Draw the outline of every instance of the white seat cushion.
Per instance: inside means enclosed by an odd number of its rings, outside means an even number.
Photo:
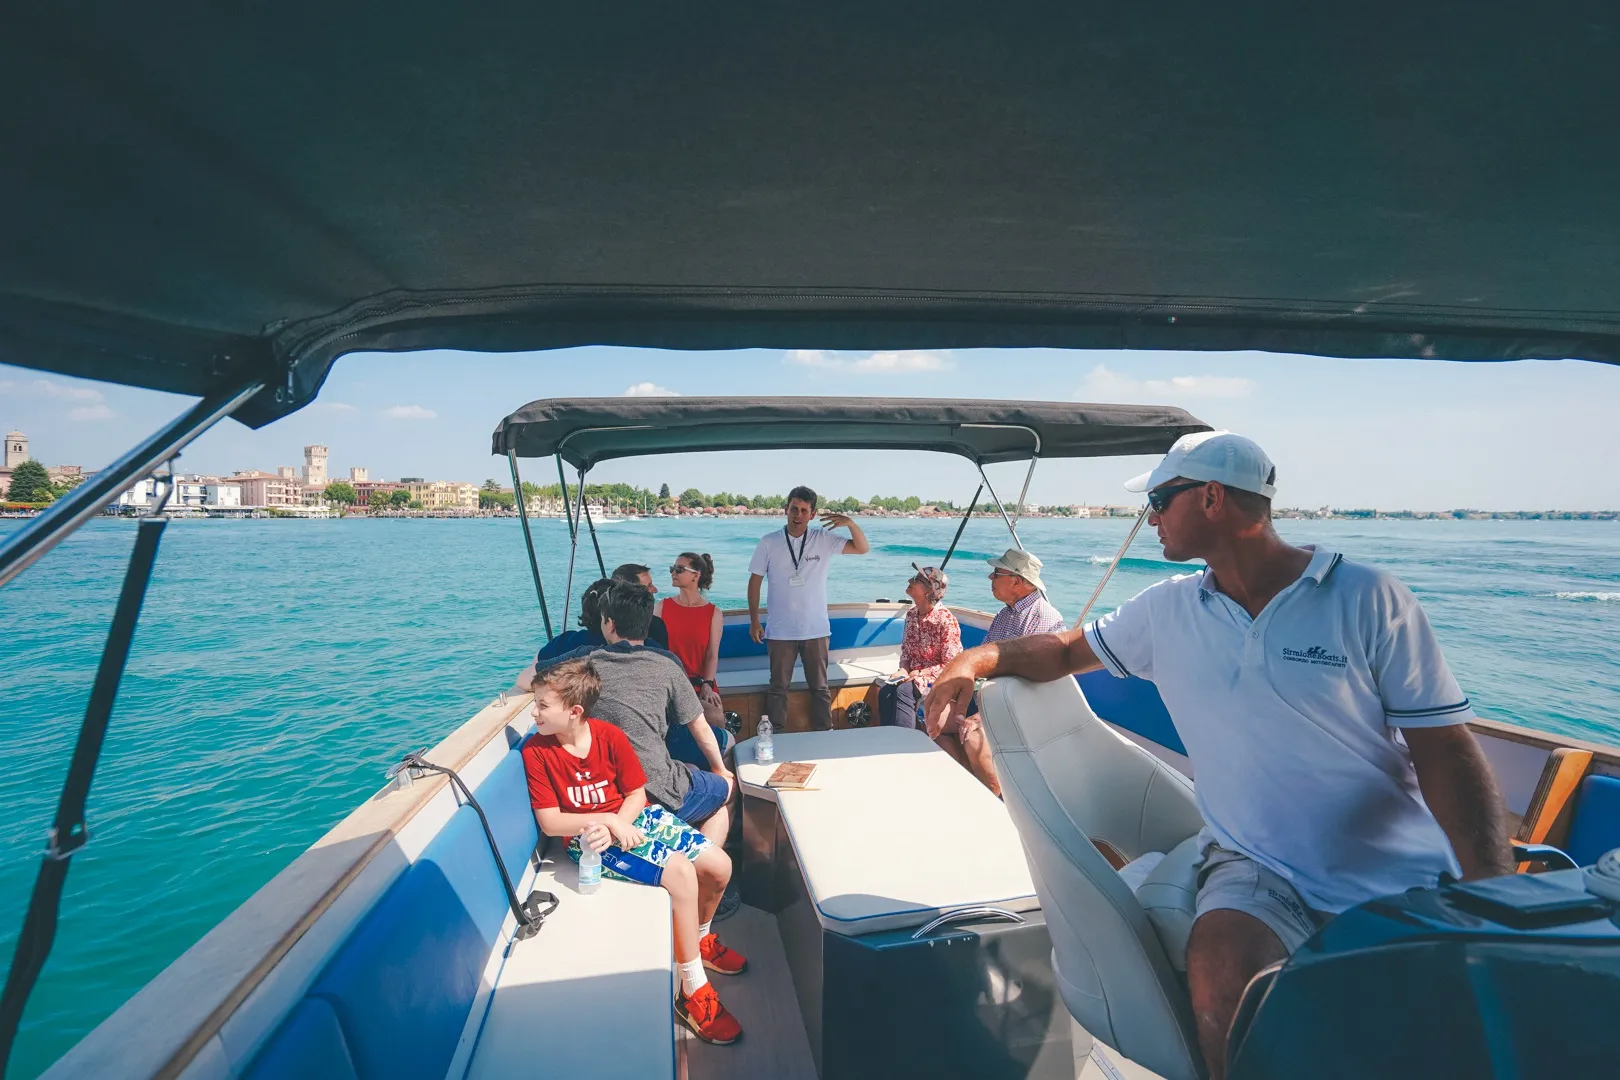
[[[775,736],[776,762],[760,765],[753,760],[754,739],[738,744],[738,773],[745,793],[775,799],[823,927],[846,936],[919,926],[948,911],[972,905],[992,905],[1016,913],[1040,908],[1016,830],[1002,803],[919,731],[891,726],[840,731],[784,733]],[[815,761],[818,766],[809,790],[776,792],[763,786],[771,770],[784,761]]]
[[[1135,892],[1171,964],[1177,971],[1185,972],[1187,944],[1195,917],[1196,877],[1200,854],[1199,834],[1195,834],[1174,847],[1153,869]]]

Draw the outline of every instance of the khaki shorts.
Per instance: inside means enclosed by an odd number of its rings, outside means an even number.
[[[1197,870],[1196,918],[1214,910],[1236,910],[1257,919],[1276,935],[1290,955],[1324,924],[1330,916],[1310,909],[1286,879],[1243,854],[1220,846],[1205,830],[1202,839],[1203,856]]]

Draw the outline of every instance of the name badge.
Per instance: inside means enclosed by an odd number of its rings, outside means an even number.
[[[789,585],[796,587],[803,587],[806,583],[806,577],[801,573],[794,573],[789,579]]]

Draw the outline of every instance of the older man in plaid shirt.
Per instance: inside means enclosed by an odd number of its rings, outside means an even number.
[[[1005,605],[996,615],[984,638],[986,643],[1064,630],[1065,624],[1062,615],[1045,597],[1045,588],[1040,573],[1044,563],[1031,553],[1013,547],[998,558],[989,560],[992,594]],[[985,736],[975,701],[964,717],[947,717],[940,729],[927,732],[938,745],[966,767],[995,794],[1001,794],[989,744]]]

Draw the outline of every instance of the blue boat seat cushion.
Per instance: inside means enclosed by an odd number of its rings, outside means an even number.
[[[281,1080],[295,1076],[301,1080],[359,1080],[335,1013],[329,1003],[322,999],[304,998],[292,1010],[242,1076],[242,1080]]]
[[[1593,865],[1605,852],[1620,846],[1620,778],[1592,774],[1583,781],[1568,844],[1568,852],[1579,866]]]

